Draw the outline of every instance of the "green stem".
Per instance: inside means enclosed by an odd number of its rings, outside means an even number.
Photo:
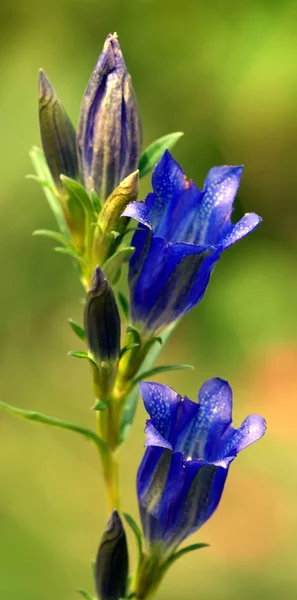
[[[107,460],[104,461],[103,470],[106,494],[106,498],[108,514],[110,516],[115,507],[119,512],[120,510],[119,480],[119,473],[118,462],[116,458],[115,452],[110,452],[108,456]]]
[[[155,554],[143,554],[141,558],[132,584],[131,593],[139,600],[147,600],[153,597],[163,578],[167,569],[165,568],[160,559],[160,555],[157,551]]]

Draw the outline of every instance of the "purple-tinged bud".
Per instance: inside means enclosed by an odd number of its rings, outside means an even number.
[[[124,178],[137,169],[140,155],[142,137],[141,130],[141,124],[136,100],[130,76],[127,70],[116,34],[109,34],[94,70],[89,81],[82,103],[77,135],[77,147],[81,177],[87,190],[91,192],[94,188],[103,202]]]
[[[110,518],[105,532],[102,538],[97,554],[95,568],[95,578],[97,595],[100,600],[118,600],[126,596],[126,592],[128,573],[128,553],[126,537],[120,516],[115,509]]]
[[[78,167],[76,151],[76,135],[75,130],[63,106],[57,96],[54,90],[42,69],[40,69],[39,74],[38,90],[40,131],[43,149],[50,170],[55,183],[58,188],[62,188],[62,184],[60,178],[61,173],[73,179],[77,178],[78,172]]]
[[[117,362],[120,351],[120,318],[119,313],[113,292],[102,270],[97,266],[92,277],[91,286],[87,296],[84,314],[84,325],[89,349],[99,367],[102,363],[113,364]]]

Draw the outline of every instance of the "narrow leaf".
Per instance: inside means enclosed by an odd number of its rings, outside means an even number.
[[[95,190],[94,190],[90,193],[90,197],[94,208],[96,212],[96,213],[100,213],[102,207],[101,204],[100,199]]]
[[[128,301],[126,297],[123,293],[119,291],[118,294],[119,303],[122,310],[124,314],[126,320],[128,321],[129,317],[129,308]]]
[[[54,251],[69,256],[75,260],[76,260],[81,264],[85,265],[85,261],[86,262],[82,254],[76,251],[75,249],[66,247],[56,247],[55,246]]]
[[[129,261],[135,250],[135,247],[127,247],[121,249],[112,256],[104,263],[103,268],[104,273],[108,280],[111,285],[115,285],[115,284],[119,279],[121,274],[121,270],[124,263],[125,262]]]
[[[97,368],[97,365],[87,353],[82,351],[70,351],[69,353],[68,351],[68,356],[71,356],[76,358],[88,360],[91,365],[96,368]]]
[[[140,335],[136,328],[131,327],[133,326],[128,326],[126,330],[127,333],[131,333],[135,342],[139,344],[140,346],[141,340]]]
[[[74,333],[82,340],[85,342],[86,342],[86,336],[84,328],[72,319],[70,318],[69,317],[68,322],[69,324]]]
[[[0,400],[0,408],[6,412],[17,417],[34,422],[79,433],[88,440],[93,442],[99,450],[105,454],[109,452],[107,444],[93,431],[70,422],[58,419],[33,411],[26,410],[15,407]]]
[[[69,239],[68,239],[61,233],[54,231],[41,229],[39,230],[35,230],[32,235],[35,236],[41,236],[49,238],[60,243],[66,247],[71,248],[71,244],[69,243]]]
[[[41,183],[44,187],[44,192],[50,207],[54,214],[59,228],[65,237],[70,240],[70,235],[64,217],[62,208],[58,198],[54,192],[55,188],[53,180],[45,159],[43,151],[35,145],[30,152],[30,156],[38,177],[47,184]]]
[[[93,205],[89,196],[84,187],[78,182],[64,175],[61,175],[61,180],[68,193],[74,196],[78,200],[85,210],[86,214],[87,214],[91,217],[91,221],[96,220],[96,216],[95,214]]]
[[[93,405],[92,410],[97,411],[101,411],[106,410],[109,406],[110,405],[110,401],[100,400],[100,399]]]
[[[177,560],[190,552],[207,547],[209,547],[209,544],[201,543],[197,543],[188,546],[176,552],[167,560],[165,564],[166,568],[170,566]]]
[[[121,349],[120,353],[119,358],[123,358],[121,357],[128,351],[133,348],[138,347],[141,345],[138,343],[131,343]]]
[[[89,594],[89,593],[84,590],[80,589],[77,590],[78,594],[79,594],[86,600],[95,600],[95,598]]]
[[[184,134],[181,132],[173,132],[175,133],[168,134],[156,140],[151,144],[147,147],[140,159],[139,164],[139,176],[142,177],[151,171],[164,153],[166,149],[170,150]]]
[[[143,539],[142,533],[139,527],[133,517],[127,513],[122,513],[125,518],[128,524],[132,530],[135,536],[137,544],[139,557],[142,555]]]
[[[176,370],[187,369],[194,369],[195,367],[191,365],[187,364],[173,364],[171,365],[163,365],[155,367],[147,371],[143,372],[134,379],[133,382],[134,384],[153,376],[154,375],[164,372]]]

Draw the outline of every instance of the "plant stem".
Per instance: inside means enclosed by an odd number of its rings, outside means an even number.
[[[103,467],[104,480],[105,484],[106,498],[108,513],[109,517],[114,509],[120,510],[119,483],[119,473],[118,462],[116,457],[115,452],[110,452],[107,458],[104,462]]]

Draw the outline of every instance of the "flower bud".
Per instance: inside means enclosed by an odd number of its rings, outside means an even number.
[[[95,578],[97,595],[100,600],[118,600],[125,597],[128,573],[128,554],[126,537],[120,516],[115,509],[111,516],[106,530],[102,538],[97,555],[95,567]]]
[[[77,144],[79,163],[82,179],[86,188],[90,193],[94,188],[103,202],[123,179],[137,168],[141,149],[141,125],[135,96],[130,76],[127,70],[116,34],[110,34],[107,38],[86,90],[82,103],[77,135]]]
[[[120,349],[120,318],[119,313],[113,292],[102,270],[97,266],[92,277],[91,286],[87,296],[84,314],[84,325],[89,349],[97,364],[105,363],[109,364],[114,363],[118,360]]]
[[[50,170],[55,183],[58,188],[62,188],[62,184],[60,178],[61,174],[66,175],[74,179],[77,177],[78,169],[76,150],[76,135],[75,130],[65,110],[45,74],[42,68],[39,73],[38,93],[39,97],[39,114],[40,130],[43,149]]]

